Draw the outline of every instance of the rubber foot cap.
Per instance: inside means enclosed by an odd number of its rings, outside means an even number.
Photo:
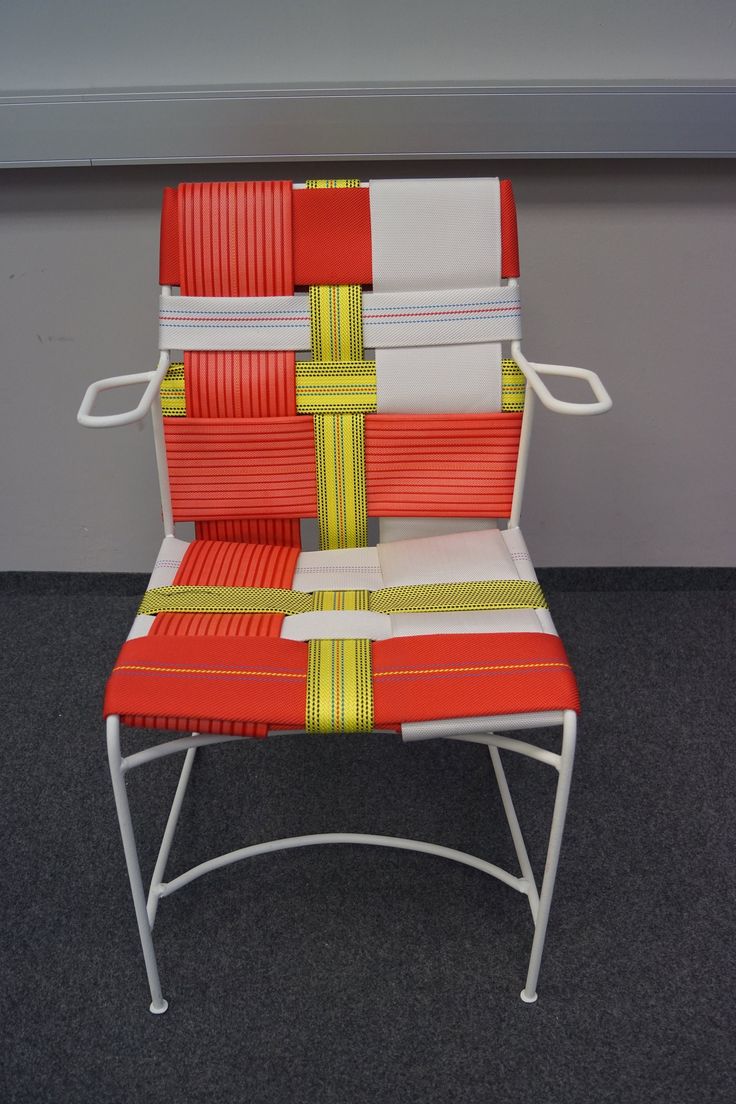
[[[151,1013],[156,1014],[162,1014],[166,1012],[168,1008],[168,1002],[162,998],[161,1003],[157,1005],[153,1002],[150,1004],[149,1009]]]
[[[538,998],[537,992],[532,995],[527,994],[526,990],[522,990],[520,994],[521,999],[524,1003],[531,1004],[535,1003]]]

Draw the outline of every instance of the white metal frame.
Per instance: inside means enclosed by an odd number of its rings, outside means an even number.
[[[107,718],[107,744],[112,783],[135,910],[151,996],[150,1012],[165,1013],[168,1005],[162,994],[152,936],[159,902],[208,872],[252,856],[286,849],[330,843],[363,844],[416,851],[466,864],[499,880],[528,897],[534,928],[526,980],[520,999],[530,1004],[536,1001],[538,979],[567,808],[576,738],[576,713],[564,712],[502,716],[492,719],[493,731],[476,731],[478,723],[470,721],[464,734],[457,731],[464,725],[460,719],[454,727],[438,725],[438,737],[487,745],[520,869],[518,876],[479,857],[435,844],[402,838],[350,833],[330,833],[299,836],[256,844],[212,858],[166,882],[166,867],[197,748],[239,740],[243,737],[193,735],[170,740],[125,757],[121,754],[119,716]],[[174,526],[165,453],[159,386],[169,366],[171,350],[163,350],[155,371],[108,378],[92,384],[86,391],[77,417],[81,425],[92,427],[107,427],[133,423],[151,411],[165,535],[174,535]],[[549,409],[558,413],[585,415],[604,413],[613,403],[597,374],[581,368],[534,363],[526,359],[517,340],[511,342],[511,353],[528,381],[512,507],[508,525],[519,524],[533,419],[534,395]],[[127,773],[149,762],[184,751],[184,762],[147,894],[144,888],[126,790]],[[541,888],[537,886],[501,759],[500,751],[511,751],[551,767],[559,774]],[[134,410],[110,415],[94,415],[93,410],[98,393],[136,383],[147,384],[143,395]],[[543,379],[545,375],[581,379],[589,384],[595,401],[587,403],[563,401],[553,396]],[[561,748],[558,754],[503,733],[561,725]],[[172,295],[171,287],[163,286],[162,295]],[[515,278],[507,283],[519,286]]]
[[[205,874],[255,855],[320,844],[361,844],[413,851],[449,859],[490,875],[528,898],[534,929],[525,985],[520,995],[526,1004],[537,1001],[537,985],[566,816],[576,739],[576,713],[570,710],[563,713],[531,715],[524,721],[526,727],[556,724],[562,727],[561,749],[559,754],[495,732],[445,736],[442,738],[487,745],[521,872],[518,876],[484,859],[436,844],[398,837],[353,833],[318,833],[258,843],[211,858],[167,881],[166,866],[198,747],[242,740],[242,737],[194,734],[155,745],[126,757],[121,753],[119,716],[114,715],[107,718],[107,745],[112,784],[151,998],[150,1011],[158,1015],[166,1011],[169,1003],[163,998],[152,935],[160,899],[168,897]],[[144,887],[126,789],[127,774],[138,766],[181,752],[186,753],[148,890]],[[500,756],[500,750],[511,751],[555,768],[558,778],[548,846],[541,887],[536,882]],[[510,730],[519,720],[512,715],[495,719],[494,728]]]

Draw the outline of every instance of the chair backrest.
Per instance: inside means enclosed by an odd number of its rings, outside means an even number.
[[[525,390],[524,376],[505,352],[504,342],[519,336],[518,255],[514,201],[509,182],[492,179],[447,180],[311,181],[303,188],[287,182],[184,184],[165,192],[161,230],[162,346],[184,350],[183,363],[172,365],[161,388],[166,454],[174,520],[195,522],[198,537],[300,546],[300,518],[318,517],[322,548],[356,547],[367,543],[367,517],[379,517],[382,539],[466,529],[509,517],[514,493]]]

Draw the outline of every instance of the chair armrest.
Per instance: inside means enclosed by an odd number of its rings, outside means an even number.
[[[565,414],[588,415],[604,413],[612,408],[612,400],[597,374],[589,370],[570,366],[544,364],[528,361],[522,352],[518,340],[511,343],[512,355],[524,374],[532,390],[546,408],[557,413]],[[585,380],[589,384],[596,401],[584,403],[561,400],[552,395],[545,382],[541,379],[541,375],[552,375]]]
[[[108,427],[133,423],[145,417],[153,402],[170,362],[169,352],[165,351],[160,354],[158,366],[154,371],[113,377],[96,381],[87,388],[76,418],[80,424],[87,427]],[[133,409],[122,413],[106,415],[96,415],[91,412],[99,393],[121,387],[143,383],[147,386],[137,406]]]

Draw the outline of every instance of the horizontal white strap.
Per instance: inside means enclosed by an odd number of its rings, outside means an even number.
[[[282,622],[281,637],[285,639],[304,641],[315,639],[361,639],[382,640],[391,637],[391,619],[388,615],[364,610],[332,610],[328,611],[316,611],[286,616]]]
[[[500,530],[488,529],[422,538],[401,540],[378,544],[378,550],[384,587],[391,587],[412,585],[472,582],[478,579],[514,579],[519,577]]]
[[[377,547],[301,552],[297,560],[295,572],[290,589],[305,592],[340,590],[378,590],[384,586]]]
[[[366,348],[390,348],[479,343],[518,339],[521,335],[519,287],[504,286],[438,291],[367,293],[363,294],[363,337]],[[310,350],[311,342],[308,296],[300,294],[293,296],[236,298],[165,296],[160,297],[160,348],[182,350]]]

